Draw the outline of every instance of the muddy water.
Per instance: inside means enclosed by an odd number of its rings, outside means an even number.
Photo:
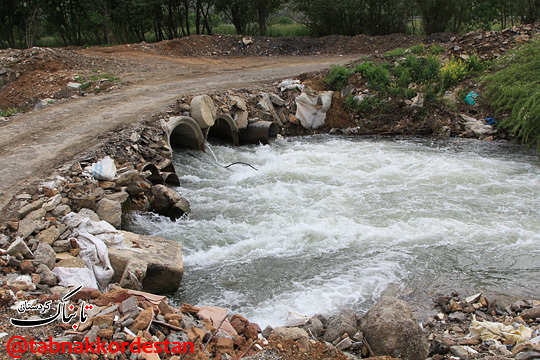
[[[182,183],[178,191],[192,203],[190,218],[174,222],[162,217],[136,215],[131,225],[132,229],[182,242],[184,246],[185,275],[181,288],[174,301],[225,306],[262,325],[282,325],[289,309],[308,315],[330,312],[344,306],[350,306],[359,311],[367,310],[388,286],[428,292],[449,289],[498,292],[538,296],[540,285],[540,163],[534,152],[507,144],[461,140],[391,139],[367,139],[320,137],[280,139],[269,145],[236,148],[214,144],[207,153],[184,152],[175,154],[174,161]],[[224,166],[237,161],[249,163],[258,170],[242,165]]]

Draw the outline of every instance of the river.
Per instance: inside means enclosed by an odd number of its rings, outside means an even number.
[[[480,291],[538,296],[540,287],[540,162],[533,151],[504,142],[483,142],[475,140],[408,138],[361,138],[315,136],[279,139],[266,146],[233,147],[225,145],[210,145],[206,153],[188,151],[175,153],[173,160],[182,184],[177,191],[191,202],[192,212],[188,218],[174,221],[155,215],[136,214],[129,226],[131,230],[179,241],[183,244],[185,273],[181,288],[173,298],[173,302],[226,307],[263,326],[283,325],[289,309],[309,316],[319,313],[330,313],[346,305],[359,312],[366,311],[389,285],[431,293],[463,289],[467,295]],[[223,167],[234,162],[250,163],[256,169],[240,164]]]

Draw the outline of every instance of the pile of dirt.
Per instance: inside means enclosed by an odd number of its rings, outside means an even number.
[[[393,34],[384,36],[376,36],[358,35],[353,37],[334,35],[318,38],[304,36],[296,37],[264,37],[258,36],[246,38],[236,35],[218,35],[214,36],[202,35],[193,35],[171,40],[167,40],[154,44],[143,43],[125,46],[133,49],[172,56],[302,56],[348,54],[361,54],[376,51],[387,51],[397,47],[410,47],[424,39],[413,35]]]
[[[0,51],[0,109],[15,107],[25,109],[32,108],[39,99],[56,97],[57,98],[65,97],[65,94],[60,94],[70,81],[74,81],[77,77],[88,75],[95,71],[115,72],[122,68],[123,62],[95,57],[91,57],[81,54],[75,50],[60,48],[35,48],[20,50],[9,49]]]

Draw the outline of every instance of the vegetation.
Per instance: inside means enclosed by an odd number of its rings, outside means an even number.
[[[497,126],[514,132],[525,144],[536,146],[540,154],[540,71],[540,58],[538,54],[540,50],[540,41],[536,40],[532,43],[523,46],[504,57],[494,65],[495,72],[484,77],[482,82],[488,102],[503,119]]]
[[[18,113],[18,109],[14,107],[11,107],[5,110],[0,110],[0,117],[8,117],[14,115]]]
[[[107,81],[111,82],[120,81],[120,78],[115,76],[114,74],[106,72],[104,73],[98,73],[98,70],[94,70],[92,71],[97,74],[91,76],[87,78],[83,77],[78,77],[74,80],[81,83],[81,90],[85,91],[92,87],[97,82]]]
[[[377,35],[401,32],[415,32],[419,22],[425,34],[446,31],[458,32],[481,27],[489,30],[496,22],[499,28],[505,28],[517,22],[530,23],[540,19],[540,0],[517,0],[512,2],[496,0],[447,0],[417,0],[410,2],[403,0],[335,0],[331,2],[324,0],[88,0],[0,0],[0,47],[31,47],[37,45],[97,45],[147,41],[157,41],[195,34],[211,34],[216,27],[223,31],[222,25],[230,25],[237,34],[281,36],[282,31],[272,30],[272,25],[279,25],[288,31],[285,35],[307,34],[320,36],[334,34],[351,35],[364,34]],[[427,49],[418,47],[412,50],[420,54]]]
[[[428,104],[436,104],[441,102],[446,91],[457,85],[469,75],[473,75],[487,68],[488,63],[480,60],[476,55],[469,56],[467,61],[460,59],[451,59],[443,61],[439,55],[434,55],[430,53],[438,53],[440,49],[427,49],[423,45],[405,49],[398,48],[382,55],[383,61],[376,63],[372,61],[364,61],[356,66],[348,68],[343,66],[333,67],[327,77],[326,83],[332,90],[339,90],[343,88],[352,74],[361,74],[370,93],[357,96],[350,95],[345,100],[344,109],[355,112],[362,112],[394,108],[399,101],[411,99],[419,93],[423,93]]]

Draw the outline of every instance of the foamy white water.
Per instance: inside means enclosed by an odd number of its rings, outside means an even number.
[[[385,289],[392,284],[430,291],[440,289],[464,289],[540,295],[540,163],[533,152],[507,144],[460,140],[378,139],[318,137],[278,140],[267,146],[235,147],[212,145],[207,153],[183,152],[175,154],[174,162],[183,186],[176,190],[191,202],[192,212],[188,220],[171,221],[165,217],[136,215],[130,225],[131,229],[179,241],[184,245],[185,278],[174,301],[227,307],[262,325],[282,325],[289,309],[307,315],[331,312],[348,305],[358,311],[367,310]],[[240,161],[253,165],[258,171],[244,165],[222,166]]]

